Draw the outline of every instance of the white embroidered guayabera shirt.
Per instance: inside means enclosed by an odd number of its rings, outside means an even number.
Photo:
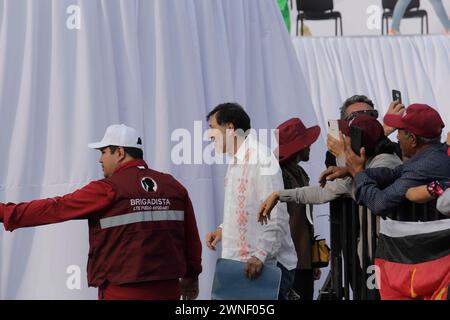
[[[258,209],[264,200],[274,191],[283,190],[282,174],[277,160],[270,150],[250,135],[243,142],[229,165],[225,180],[224,215],[222,227],[222,258],[237,260],[245,262],[253,255],[266,264],[273,264],[280,263],[290,271],[297,266],[297,257],[289,227],[289,218],[286,203],[280,203],[274,207],[267,225],[261,225],[257,220]]]

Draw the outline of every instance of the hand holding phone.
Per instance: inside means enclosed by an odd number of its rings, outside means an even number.
[[[339,134],[339,127],[338,120],[328,120],[328,133],[334,138],[338,140],[340,139]]]
[[[394,89],[393,91],[392,89],[392,97],[393,101],[399,101],[400,104],[402,104],[402,100],[401,93],[400,91]]]
[[[363,147],[362,142],[363,136],[363,132],[360,128],[352,126],[350,129],[351,147],[354,153],[355,153],[359,156],[361,155],[360,152],[361,148]]]
[[[346,153],[345,151],[346,159],[346,167],[349,173],[354,177],[360,172],[364,170],[367,159],[366,156],[366,151],[362,144],[363,135],[363,131],[356,127],[350,127],[351,132],[350,137],[350,141],[346,140]]]

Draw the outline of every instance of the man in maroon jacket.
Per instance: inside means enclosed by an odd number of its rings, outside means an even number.
[[[109,126],[102,141],[97,143],[91,143],[88,147],[102,151],[100,161],[106,179],[92,182],[80,189],[64,196],[16,204],[12,203],[0,204],[0,219],[6,230],[12,231],[19,228],[56,223],[74,219],[87,219],[89,226],[89,248],[87,272],[89,286],[99,287],[99,299],[181,299],[195,299],[198,295],[198,276],[201,272],[201,243],[199,237],[193,208],[187,190],[170,175],[149,169],[143,158],[142,142],[135,129],[122,125]]]

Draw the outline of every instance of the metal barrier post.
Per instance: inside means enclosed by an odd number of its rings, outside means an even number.
[[[362,219],[361,223],[362,237],[361,242],[362,240],[362,274],[363,274],[361,286],[362,291],[361,294],[361,299],[366,301],[367,297],[367,279],[366,281],[367,275],[367,262],[369,258],[368,247],[368,227],[367,218],[368,211],[366,207],[359,207],[362,209],[362,213],[361,217]]]

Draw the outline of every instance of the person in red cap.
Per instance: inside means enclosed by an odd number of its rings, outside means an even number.
[[[409,188],[429,183],[436,180],[446,182],[450,176],[450,163],[447,152],[448,146],[440,141],[444,124],[438,112],[433,108],[424,104],[411,104],[402,115],[395,115],[389,114],[385,116],[384,120],[387,125],[398,129],[397,137],[404,156],[408,159],[404,164],[393,169],[387,168],[375,168],[364,170],[367,159],[365,151],[361,149],[361,157],[352,151],[349,145],[346,146],[346,166],[348,173],[354,177],[356,190],[355,194],[357,202],[366,206],[375,214],[380,214],[397,207],[404,202],[406,193]],[[347,174],[343,173],[337,176],[344,176]]]
[[[187,190],[170,175],[150,169],[143,159],[142,141],[135,129],[122,124],[108,126],[102,141],[89,144],[90,148],[99,150],[101,154],[100,161],[105,179],[91,182],[86,186],[67,195],[17,204],[11,203],[0,203],[0,219],[6,230],[11,231],[22,228],[56,223],[76,219],[87,219],[89,226],[89,248],[87,272],[89,287],[99,287],[99,299],[112,300],[135,299],[168,300],[195,299],[198,295],[198,275],[202,272],[201,259],[201,245],[193,208]]]
[[[354,178],[356,187],[356,201],[360,204],[367,206],[373,214],[380,215],[391,209],[397,209],[405,201],[408,189],[435,181],[444,183],[450,176],[450,162],[447,152],[448,146],[440,141],[444,124],[438,112],[430,106],[423,104],[411,104],[402,115],[385,115],[385,124],[398,129],[398,138],[403,154],[409,159],[395,169],[383,168],[364,169],[366,158],[364,149],[360,150],[361,156],[356,155],[347,144],[346,149],[346,168]],[[439,299],[447,295],[450,266],[447,262],[449,258],[447,247],[448,241],[446,226],[432,221],[425,222],[413,221],[409,211],[400,211],[399,216],[409,222],[384,220],[380,227],[380,237],[378,242],[375,263],[381,299]],[[436,232],[436,226],[442,226],[442,232]],[[435,272],[437,265],[443,266]]]
[[[450,185],[450,181],[447,181],[447,183],[441,184],[440,181],[434,181],[426,185],[424,185],[408,189],[406,196],[407,199],[413,202],[421,203],[425,203],[432,200],[437,198],[436,206],[437,210],[445,215],[450,216],[450,188],[448,188]],[[448,153],[449,158],[450,156],[450,131],[447,137]]]

